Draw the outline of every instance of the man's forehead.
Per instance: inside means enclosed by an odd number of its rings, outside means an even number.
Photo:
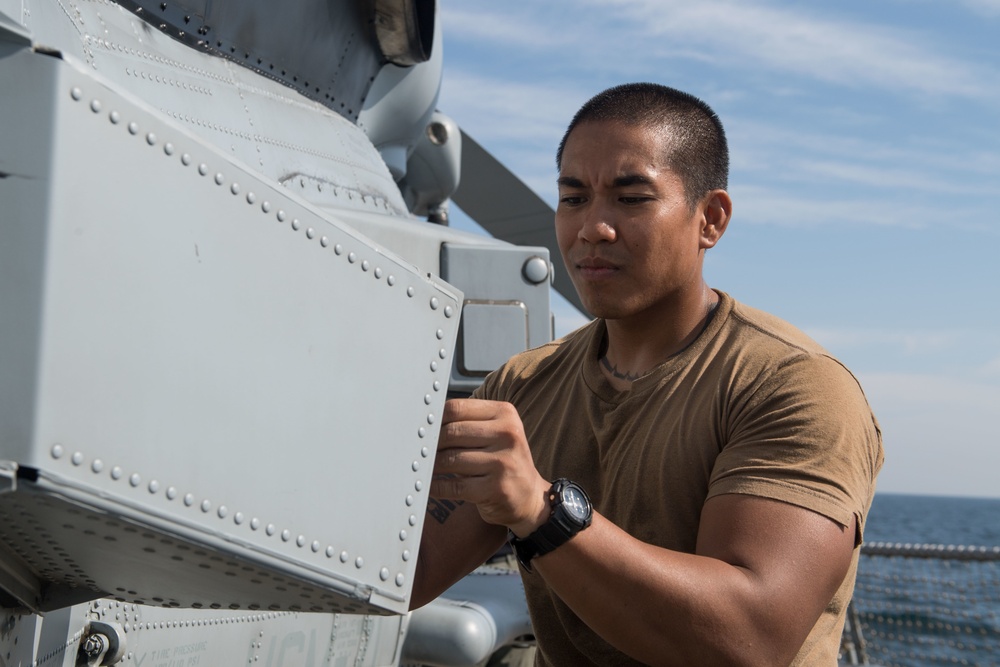
[[[671,151],[672,137],[670,133],[659,128],[640,125],[630,125],[613,121],[588,121],[576,126],[567,138],[560,167],[560,174],[567,174],[567,169],[585,168],[594,163],[620,171],[622,176],[628,173],[644,173],[650,169],[657,170],[665,166]]]

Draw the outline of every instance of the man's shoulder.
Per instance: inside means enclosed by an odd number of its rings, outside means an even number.
[[[750,340],[757,346],[773,347],[775,352],[782,350],[786,353],[825,356],[830,356],[828,351],[811,337],[796,326],[781,318],[763,310],[744,304],[733,299],[729,320],[736,336]]]
[[[594,337],[599,334],[602,324],[599,320],[595,320],[558,339],[516,354],[486,378],[483,389],[494,395],[503,387],[510,387],[515,384],[521,385],[541,375],[549,376],[555,374],[566,377],[565,369],[569,366],[579,366],[586,357],[587,351],[593,345]]]
[[[863,392],[855,375],[844,364],[810,336],[794,325],[768,312],[733,301],[728,324],[730,331],[728,340],[732,343],[729,357],[741,368],[743,376],[751,379],[751,384],[758,389],[761,385],[808,386],[812,392],[820,390],[836,393],[851,391],[863,396]]]
[[[502,368],[515,370],[520,374],[526,373],[543,366],[558,362],[564,359],[580,357],[586,354],[586,350],[591,346],[594,336],[602,324],[598,319],[593,321],[560,338],[531,349],[526,350],[511,357]]]

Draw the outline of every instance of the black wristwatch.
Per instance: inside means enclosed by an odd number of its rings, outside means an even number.
[[[535,557],[545,555],[563,544],[590,525],[593,512],[592,505],[586,493],[579,485],[566,479],[557,479],[551,486],[548,496],[552,511],[548,521],[527,537],[519,538],[512,532],[509,533],[509,540],[512,548],[522,566],[530,572],[531,568],[530,562]]]

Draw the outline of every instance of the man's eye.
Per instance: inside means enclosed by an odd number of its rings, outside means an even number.
[[[620,202],[627,204],[639,204],[644,203],[650,200],[650,198],[645,196],[624,196],[620,198]]]
[[[559,203],[569,205],[576,205],[582,203],[584,197],[572,195],[565,195],[560,197]]]

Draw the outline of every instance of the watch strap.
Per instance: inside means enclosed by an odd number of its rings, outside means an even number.
[[[564,544],[590,524],[589,515],[582,523],[571,519],[561,506],[562,490],[572,482],[566,479],[557,479],[549,489],[549,498],[552,509],[549,519],[531,534],[523,538],[519,538],[510,530],[508,534],[510,544],[521,565],[530,572],[532,559],[547,554]],[[581,488],[581,493],[586,497]]]

